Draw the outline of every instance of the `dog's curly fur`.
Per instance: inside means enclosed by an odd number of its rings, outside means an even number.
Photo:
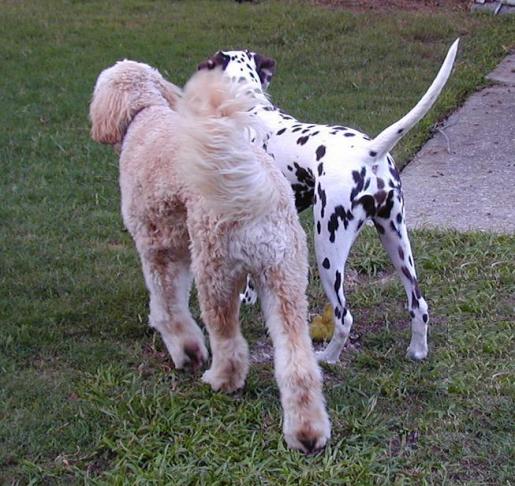
[[[202,377],[215,390],[233,391],[243,386],[248,370],[248,348],[240,330],[238,290],[248,272],[254,277],[275,349],[275,370],[284,411],[284,432],[288,446],[310,452],[325,446],[330,434],[330,426],[323,399],[321,376],[310,342],[306,320],[307,253],[305,236],[298,221],[291,188],[266,152],[249,142],[249,133],[260,134],[259,122],[247,111],[257,102],[244,86],[236,86],[226,81],[219,70],[196,73],[183,91],[162,78],[158,71],[145,64],[125,60],[101,72],[97,81],[90,109],[92,136],[96,141],[119,146],[121,203],[124,222],[133,238],[141,260],[146,284],[150,294],[150,324],[160,332],[177,368],[188,364],[199,368],[208,357],[203,334],[191,315],[188,304],[191,282],[195,278],[203,319],[208,329],[213,356],[211,366]]]

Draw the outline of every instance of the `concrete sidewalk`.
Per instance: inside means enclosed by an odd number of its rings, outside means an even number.
[[[484,231],[515,234],[515,54],[511,54],[487,77],[497,83],[472,95],[461,108],[448,118],[442,128],[445,135],[438,133],[426,143],[414,159],[401,173],[406,205],[406,215],[408,227],[413,228],[435,227],[456,229],[462,231]]]

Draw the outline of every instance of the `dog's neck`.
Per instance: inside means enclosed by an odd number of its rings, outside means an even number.
[[[131,115],[131,119],[130,120],[125,127],[122,135],[120,144],[117,144],[120,150],[122,146],[128,130],[131,124],[133,123],[136,118],[140,113],[153,105],[150,106],[146,105],[148,106],[143,106],[139,108]],[[117,148],[116,146],[115,149]]]
[[[260,106],[263,107],[270,107],[274,109],[276,108],[270,101],[267,93],[261,88],[254,87],[249,84],[249,91],[254,99],[256,100],[256,107]]]
[[[293,117],[275,105],[267,98],[263,97],[265,101],[255,105],[253,111],[266,125],[269,130],[272,130],[296,123],[298,121]]]

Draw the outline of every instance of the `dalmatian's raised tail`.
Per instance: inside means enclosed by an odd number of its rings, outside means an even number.
[[[180,168],[184,180],[207,200],[210,208],[220,221],[233,221],[246,222],[268,214],[271,206],[275,206],[279,198],[277,186],[271,178],[270,171],[265,169],[263,164],[270,164],[267,155],[254,144],[250,143],[250,133],[258,137],[263,133],[262,122],[248,111],[256,104],[255,95],[250,92],[245,85],[232,83],[225,77],[220,69],[209,71],[198,71],[185,86],[182,98],[177,103],[176,110],[181,116],[181,121],[175,134],[179,142],[178,160],[188,162]]]
[[[418,103],[411,111],[398,121],[384,130],[376,137],[371,142],[367,147],[370,157],[375,160],[379,160],[383,158],[415,124],[423,118],[433,105],[447,81],[451,72],[457,52],[459,41],[459,37],[451,46],[443,63],[436,77],[428,90]]]

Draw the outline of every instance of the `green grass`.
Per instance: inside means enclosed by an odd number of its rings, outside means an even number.
[[[514,237],[417,231],[412,237],[421,284],[432,310],[431,353],[428,361],[416,365],[403,359],[408,333],[403,291],[373,233],[368,227],[355,246],[349,268],[360,284],[350,287],[349,297],[356,323],[352,340],[355,350],[347,352],[340,365],[325,367],[325,390],[333,427],[332,443],[321,456],[309,457],[286,450],[282,440],[278,396],[270,362],[253,364],[245,390],[233,397],[214,393],[195,376],[173,370],[158,337],[146,326],[147,297],[135,252],[120,220],[116,154],[89,140],[88,105],[97,74],[118,59],[126,57],[152,63],[177,84],[183,84],[199,62],[219,48],[248,47],[276,58],[279,70],[270,88],[274,101],[300,118],[314,121],[344,123],[375,134],[402,115],[417,101],[432,80],[451,41],[460,35],[462,43],[456,69],[436,108],[403,142],[395,154],[401,167],[428,136],[432,125],[461,103],[466,95],[485,83],[483,76],[503,57],[515,37],[515,23],[511,17],[471,16],[465,13],[348,13],[292,2],[263,1],[256,6],[228,1],[60,1],[18,2],[1,0],[0,155],[2,174],[0,181],[0,482],[7,484],[259,484],[507,484],[513,480],[513,320],[515,284]],[[243,309],[242,322],[251,345],[267,339],[257,309]],[[313,313],[321,310],[325,301],[315,270],[308,290]],[[302,218],[311,240],[310,215]]]

